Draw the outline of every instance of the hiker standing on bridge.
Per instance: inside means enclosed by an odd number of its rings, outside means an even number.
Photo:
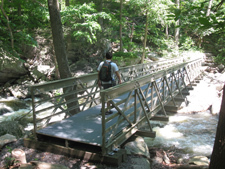
[[[112,54],[111,52],[107,52],[106,55],[106,60],[101,62],[98,67],[98,85],[99,87],[103,86],[104,89],[107,89],[116,85],[115,76],[116,75],[118,79],[118,83],[121,84],[121,78],[119,73],[119,69],[116,63],[112,62]],[[107,110],[106,115],[108,114],[112,114],[113,112],[111,110]],[[107,107],[111,106],[110,105],[109,101],[108,103],[107,101]]]

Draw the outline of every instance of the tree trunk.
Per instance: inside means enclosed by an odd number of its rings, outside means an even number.
[[[9,19],[7,15],[4,10],[3,5],[4,7],[4,0],[2,0],[1,6],[1,10],[3,14],[7,21],[7,25],[9,32],[11,40],[11,46],[13,50],[14,48],[14,39],[12,31],[9,22],[10,24]]]
[[[57,3],[59,11],[61,11],[61,0],[57,0],[58,2]]]
[[[128,45],[128,52],[132,51],[131,50],[131,45],[133,38],[134,26],[135,24],[134,23],[132,24],[131,33],[129,37],[130,39],[130,43]]]
[[[97,6],[98,12],[102,12],[103,8],[103,0],[98,0],[97,2]],[[103,18],[99,17],[98,22],[99,20],[99,24],[101,25],[101,28],[103,28]]]
[[[179,42],[179,34],[180,28],[176,26],[179,26],[180,22],[179,24],[180,20],[176,20],[178,21],[175,23],[175,26],[178,28],[175,28],[175,42],[176,48],[178,48]],[[176,3],[177,9],[180,9],[180,0],[176,0]]]
[[[58,8],[58,4],[57,0],[48,0],[48,5],[49,9],[50,19],[52,30],[53,43],[54,45],[55,53],[58,65],[59,73],[60,71],[60,78],[62,79],[72,77],[68,63],[65,46],[63,32],[62,26],[60,13]],[[77,97],[78,96],[73,94],[65,98],[67,100],[65,101],[74,100],[74,102],[67,104],[68,109],[69,108],[73,106],[78,105]],[[76,109],[69,112],[69,113],[73,115],[79,112],[79,108]],[[64,88],[63,91],[68,93],[73,90],[72,87],[70,88]]]
[[[144,62],[145,55],[146,51],[145,53],[147,39],[148,25],[148,10],[146,10],[146,19],[145,32],[143,46],[143,52],[141,60],[141,64],[142,63]]]
[[[71,5],[69,3],[69,0],[64,0],[66,1],[65,5],[67,6]]]
[[[67,32],[69,33],[66,35],[67,47],[70,46],[72,45],[70,45],[72,42],[72,38],[71,37],[72,31],[71,30]],[[69,0],[66,0],[66,4],[64,5],[69,6]],[[67,48],[67,50],[71,50],[69,49]],[[67,24],[66,22],[65,25]]]
[[[134,26],[136,24],[133,23],[132,25],[130,37],[130,41],[131,43],[133,38]]]
[[[214,145],[213,150],[209,167],[209,169],[224,169],[225,167],[225,132],[225,86],[224,84],[223,91],[223,95],[221,107],[219,115],[219,120],[218,122],[216,135]]]
[[[169,33],[168,24],[166,24],[165,32],[166,34],[166,38],[169,39]]]
[[[19,18],[20,21],[21,26],[22,25],[21,14],[21,4],[19,2],[18,7],[18,15],[20,19]]]
[[[210,14],[211,9],[213,1],[214,0],[210,0],[209,3],[206,15],[207,16],[211,15]]]
[[[122,36],[122,12],[123,4],[123,0],[120,0],[120,28],[119,32],[120,36],[120,50],[122,53],[123,49]]]
[[[55,75],[57,80],[61,79],[60,78],[60,73],[58,67],[57,59],[55,53],[54,46],[55,45],[51,43],[51,44],[53,51],[52,50],[53,55],[52,59],[53,59],[55,66]]]

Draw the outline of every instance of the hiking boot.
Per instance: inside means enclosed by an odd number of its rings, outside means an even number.
[[[112,111],[108,111],[104,114],[107,115],[109,115],[113,113]]]

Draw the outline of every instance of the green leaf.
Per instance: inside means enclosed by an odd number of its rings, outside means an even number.
[[[199,22],[205,26],[210,26],[211,25],[209,21],[206,17],[199,17]]]

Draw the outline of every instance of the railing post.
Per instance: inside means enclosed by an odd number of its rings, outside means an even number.
[[[162,87],[163,85],[162,95],[162,99],[164,102],[165,98],[165,85],[164,76],[162,79],[162,84],[163,82]],[[166,76],[166,73],[163,75]]]
[[[102,155],[105,155],[106,153],[106,137],[105,128],[106,130],[105,121],[105,112],[106,112],[105,108],[105,104],[106,100],[105,95],[102,91],[100,94],[101,95],[102,109],[101,107],[102,121]]]
[[[137,88],[135,89],[134,102],[135,102],[134,105],[134,123],[138,122],[137,121]]]
[[[151,82],[151,108],[150,109],[152,112],[153,108],[153,101],[154,95],[153,97],[154,93],[153,90],[154,86],[153,88],[153,82]]]
[[[30,90],[32,98],[32,102],[33,116],[33,123],[34,127],[33,134],[36,141],[37,139],[37,137],[36,133],[37,129],[36,118],[35,105],[34,90],[31,86]]]

